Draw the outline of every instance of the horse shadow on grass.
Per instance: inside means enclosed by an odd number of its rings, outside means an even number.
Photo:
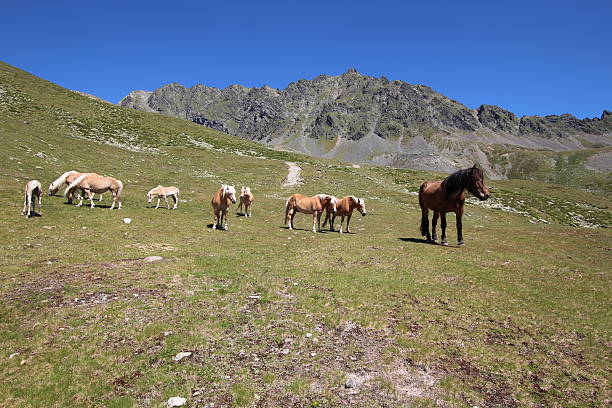
[[[288,226],[283,226],[280,228],[285,230],[292,231],[301,231],[312,232],[312,229],[310,228],[294,228],[290,230]],[[332,231],[334,232],[327,230],[320,230],[316,232],[319,233],[337,233],[337,231]]]
[[[440,246],[442,245],[438,243],[433,241],[428,241],[425,239],[419,238],[415,238],[409,237],[407,238],[403,237],[398,238],[398,239],[404,242],[408,242],[420,244],[433,245]],[[447,247],[453,248],[457,248],[460,246],[453,245],[449,245]]]

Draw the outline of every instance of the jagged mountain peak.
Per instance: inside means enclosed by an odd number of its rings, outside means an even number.
[[[249,88],[234,84],[222,90],[200,85],[188,89],[174,82],[149,93],[130,94],[119,103],[124,106],[184,118],[238,136],[319,156],[359,162],[450,171],[477,161],[494,176],[503,177],[508,168],[495,163],[496,146],[556,151],[584,149],[594,145],[612,146],[612,115],[606,109],[600,118],[580,120],[571,115],[525,116],[518,118],[514,113],[495,105],[484,104],[473,110],[423,84],[414,85],[400,80],[389,81],[386,77],[377,78],[361,74],[351,67],[345,73],[336,76],[320,75],[311,80],[299,79],[281,90],[265,85],[259,88]]]

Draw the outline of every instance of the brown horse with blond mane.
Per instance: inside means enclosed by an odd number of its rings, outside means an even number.
[[[218,228],[228,230],[227,211],[231,204],[232,203],[236,203],[235,190],[234,186],[222,184],[220,188],[213,196],[211,203],[214,213],[214,221],[212,226],[213,230]],[[222,224],[225,219],[225,225]]]
[[[489,198],[490,192],[484,181],[484,175],[479,166],[475,165],[471,168],[460,170],[448,176],[442,181],[427,181],[422,184],[419,191],[419,202],[422,212],[422,217],[420,229],[422,236],[426,236],[428,242],[435,243],[437,238],[436,233],[437,220],[441,216],[441,226],[442,230],[441,245],[448,245],[446,237],[446,213],[453,211],[456,215],[456,223],[459,246],[465,245],[462,234],[462,218],[465,199],[464,190],[468,191],[482,201]],[[432,225],[432,234],[430,236],[428,216],[429,210],[433,210]]]
[[[83,193],[80,198],[78,206],[82,206],[83,202],[83,196],[86,194],[89,199],[91,209],[95,206],[93,199],[95,193],[101,194],[107,191],[112,191],[113,199],[110,209],[114,208],[116,203],[118,203],[118,209],[122,209],[121,196],[123,188],[123,183],[118,179],[106,176],[102,176],[96,173],[85,173],[74,180],[66,189],[64,193],[64,197],[68,197],[69,201],[77,189],[80,189]]]
[[[249,187],[243,186],[241,189],[240,200],[239,205],[236,212],[240,214],[244,205],[244,214],[247,218],[252,216],[252,207],[254,199],[254,196]]]
[[[336,210],[335,214],[330,211],[332,209],[328,206],[323,226],[324,228],[329,220],[330,226],[330,231],[334,232],[334,222],[337,215],[341,217],[339,233],[342,233],[342,226],[345,217],[347,218],[346,227],[346,232],[350,233],[349,225],[353,210],[357,209],[363,217],[367,215],[364,200],[353,196],[347,196],[336,201]]]
[[[290,230],[294,229],[293,221],[296,213],[300,212],[306,214],[313,214],[313,223],[312,232],[321,231],[321,216],[323,211],[330,205],[333,213],[336,211],[335,197],[324,194],[320,194],[310,197],[299,194],[294,194],[286,201],[285,216],[285,226],[287,223]]]

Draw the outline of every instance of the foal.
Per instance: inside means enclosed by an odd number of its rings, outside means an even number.
[[[422,184],[419,191],[419,202],[422,212],[422,217],[420,229],[422,236],[426,236],[428,242],[435,243],[437,238],[436,233],[436,226],[438,218],[441,217],[441,225],[442,229],[441,244],[446,246],[448,243],[446,237],[446,213],[451,212],[455,212],[456,216],[456,223],[459,245],[463,247],[464,243],[462,232],[462,216],[465,199],[464,190],[467,190],[482,201],[488,199],[490,195],[490,191],[484,183],[484,175],[481,169],[475,164],[472,168],[460,170],[448,176],[442,181],[427,181]],[[430,237],[428,215],[430,208],[434,212],[432,220],[432,234]]]
[[[42,215],[42,210],[41,205],[43,192],[42,187],[40,182],[36,180],[31,180],[26,184],[24,194],[24,206],[21,215],[25,215],[30,218],[30,213],[33,211],[36,216],[35,206],[36,202],[32,200],[34,197],[37,198],[39,213],[38,215]]]
[[[173,186],[169,187],[164,187],[160,185],[148,192],[147,195],[148,203],[150,203],[155,196],[157,200],[156,210],[159,206],[161,197],[165,199],[167,205],[167,209],[170,209],[169,203],[167,197],[172,196],[174,203],[173,209],[177,209],[178,200],[179,194],[179,189]]]
[[[227,211],[231,204],[232,203],[236,203],[235,190],[234,186],[231,186],[223,184],[219,190],[213,195],[211,202],[214,212],[214,216],[213,229],[218,229],[216,228],[228,230]],[[222,224],[225,218],[225,226]]]
[[[245,217],[251,217],[251,208],[254,200],[254,196],[251,192],[249,187],[243,186],[241,189],[240,202],[236,212],[240,213],[244,204]]]

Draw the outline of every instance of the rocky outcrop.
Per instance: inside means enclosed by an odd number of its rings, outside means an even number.
[[[186,119],[234,135],[269,144],[281,146],[317,156],[387,165],[406,166],[437,170],[462,166],[477,161],[496,175],[501,177],[482,151],[485,145],[515,146],[521,148],[560,151],[612,145],[612,114],[607,110],[598,118],[580,120],[571,115],[533,116],[516,117],[513,113],[493,105],[483,105],[473,110],[423,85],[412,85],[405,82],[365,76],[352,69],[339,76],[321,75],[311,80],[301,80],[291,83],[282,91],[268,87],[250,88],[234,85],[221,89],[198,85],[188,89],[177,83],[168,84],[152,92],[134,91],[120,101],[123,106]]]

